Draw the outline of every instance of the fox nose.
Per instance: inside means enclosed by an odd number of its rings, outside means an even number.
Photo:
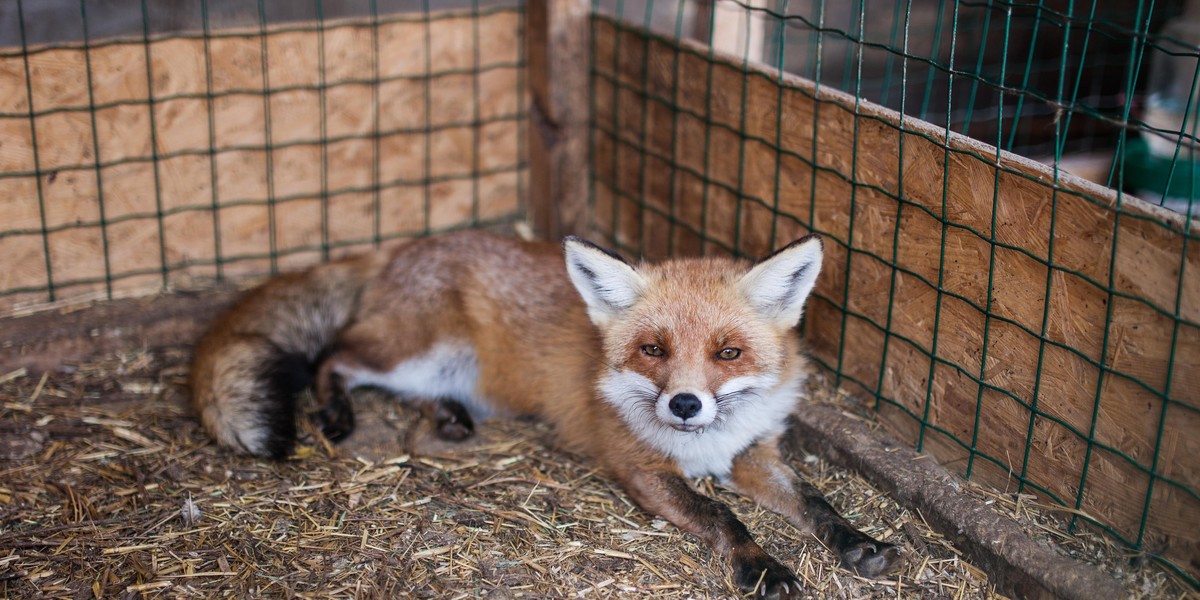
[[[696,415],[702,409],[702,404],[700,400],[696,395],[689,393],[680,393],[671,398],[668,405],[671,413],[680,418],[685,420]]]

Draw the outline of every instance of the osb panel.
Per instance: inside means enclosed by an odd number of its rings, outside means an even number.
[[[1176,367],[1172,369],[1172,378],[1171,383],[1172,397],[1195,410],[1200,408],[1200,369],[1193,366],[1189,368],[1179,368],[1181,360],[1189,357],[1193,360],[1200,355],[1200,328],[1180,323],[1175,355],[1175,363]]]
[[[887,343],[887,353],[884,359],[884,375],[879,395],[902,407],[919,418],[925,410],[932,361],[929,355],[908,341],[896,336],[889,336]],[[852,343],[848,346],[848,351],[853,351],[853,340],[847,340]],[[855,360],[856,356],[850,356],[849,360]]]
[[[656,156],[645,156],[645,162],[640,167],[644,183],[644,196],[647,200],[646,205],[648,209],[665,217],[669,217],[673,211],[673,188],[676,184],[676,174],[670,165],[669,159],[660,158]]]
[[[935,425],[957,440],[970,440],[972,435],[972,427],[978,402],[979,386],[967,375],[945,363],[936,363],[933,372],[932,394],[938,397],[939,401],[930,405],[929,420],[930,424]],[[955,465],[955,470],[961,471],[967,467],[965,463],[961,465]]]
[[[184,38],[110,43],[90,48],[31,49],[28,55],[33,116],[26,93],[25,64],[20,55],[0,59],[0,191],[5,199],[0,208],[0,245],[16,267],[0,269],[0,293],[25,288],[38,291],[0,295],[0,314],[50,298],[46,288],[53,281],[56,301],[99,290],[160,286],[164,268],[174,285],[217,275],[217,261],[225,275],[261,274],[270,262],[246,257],[291,252],[277,263],[282,268],[299,267],[321,258],[321,240],[361,247],[378,234],[384,238],[516,216],[518,208],[521,121],[519,15],[511,11],[473,17],[433,14],[427,22],[325,22],[323,46],[317,31],[257,31],[226,31],[208,41]]]
[[[595,226],[633,251],[662,251],[645,238],[664,235],[676,241],[673,250],[715,252],[725,247],[748,256],[760,255],[813,228],[825,237],[826,260],[804,327],[812,356],[843,374],[841,382],[879,405],[879,418],[957,471],[1011,492],[1022,475],[1031,486],[1082,510],[1130,539],[1137,539],[1154,463],[1163,478],[1154,482],[1145,538],[1189,570],[1200,564],[1200,511],[1182,485],[1197,489],[1200,455],[1195,436],[1200,386],[1200,244],[1181,218],[980,143],[955,135],[795,77],[741,67],[740,62],[710,61],[708,51],[615,29],[604,19],[595,20],[595,135],[622,140],[597,141],[596,208]],[[668,207],[669,221],[626,218],[639,207]],[[655,154],[654,177],[625,171]],[[686,247],[677,241],[698,236],[704,240]]]
[[[816,357],[826,360],[831,356],[835,359],[831,366],[836,366],[837,351],[843,334],[842,327],[842,312],[835,306],[821,297],[814,297],[807,305],[805,309],[805,326],[810,338],[808,345],[808,351]]]
[[[849,264],[850,278],[847,297],[847,305],[850,311],[865,317],[881,329],[885,326],[888,318],[887,307],[875,301],[874,296],[880,292],[887,293],[893,269],[884,262],[872,256],[859,254]]]
[[[1200,483],[1200,471],[1185,469],[1186,462],[1178,459],[1183,456],[1194,455],[1200,451],[1200,436],[1195,435],[1200,429],[1200,413],[1177,405],[1167,405],[1167,412],[1163,425],[1163,439],[1160,451],[1160,460],[1166,461],[1167,465],[1162,471],[1162,475],[1195,489]],[[1158,491],[1158,495],[1181,497],[1179,490],[1165,485],[1167,490]]]

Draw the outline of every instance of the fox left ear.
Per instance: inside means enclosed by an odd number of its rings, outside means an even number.
[[[811,234],[793,242],[758,262],[739,282],[739,287],[753,305],[781,326],[792,327],[799,323],[805,302],[814,287],[820,270],[823,257],[823,243],[817,235]]]
[[[571,280],[585,302],[589,317],[596,325],[603,326],[634,304],[641,295],[645,286],[643,278],[620,256],[582,239],[573,236],[565,238],[563,244],[567,270]]]

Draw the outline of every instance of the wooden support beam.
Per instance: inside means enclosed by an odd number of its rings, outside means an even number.
[[[83,361],[112,352],[141,348],[156,348],[189,344],[198,338],[211,321],[240,295],[241,291],[231,286],[219,286],[202,292],[174,292],[151,297],[109,301],[67,311],[46,311],[27,316],[3,319],[4,334],[0,340],[0,375],[23,367],[35,373],[57,370],[76,361]]]
[[[590,8],[586,0],[532,0],[527,4],[525,36],[528,78],[531,95],[528,143],[531,181],[527,217],[540,238],[553,239],[586,232],[588,209],[588,121],[589,99]]]

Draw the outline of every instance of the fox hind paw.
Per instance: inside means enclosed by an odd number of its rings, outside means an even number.
[[[448,441],[461,441],[474,434],[474,425],[473,420],[466,408],[459,402],[448,399],[441,399],[435,403],[432,416],[435,426],[435,431],[438,438]]]
[[[871,540],[867,540],[855,544],[842,551],[840,557],[843,565],[857,574],[865,577],[876,578],[899,569],[903,564],[903,558],[898,547],[893,544]]]
[[[331,394],[325,403],[313,416],[321,431],[326,438],[335,443],[345,439],[355,430],[355,419],[352,405],[347,392],[339,381],[339,385],[335,385]]]

